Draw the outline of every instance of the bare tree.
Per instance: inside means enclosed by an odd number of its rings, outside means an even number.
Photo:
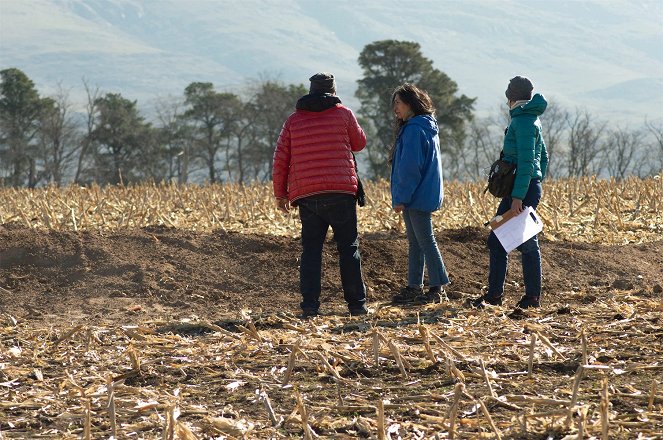
[[[620,180],[625,178],[632,169],[634,158],[637,152],[643,145],[643,133],[640,131],[631,131],[621,128],[617,128],[609,132],[609,137],[606,143],[606,148],[605,153],[607,168],[610,175],[615,177]]]
[[[564,108],[553,101],[550,101],[544,113],[541,118],[543,129],[543,136],[548,153],[549,161],[547,172],[547,176],[551,178],[559,177],[561,168],[558,164],[563,162],[564,148],[564,140],[569,124],[569,112]]]
[[[42,120],[39,133],[39,140],[43,158],[43,170],[44,178],[49,182],[58,185],[62,184],[68,167],[70,167],[72,159],[79,149],[79,127],[74,118],[68,91],[59,86],[57,93],[51,98],[50,105],[46,106],[42,116]]]
[[[74,182],[80,184],[81,182],[87,158],[91,151],[93,145],[92,134],[95,128],[96,116],[98,109],[97,102],[101,95],[99,88],[97,87],[92,88],[85,78],[83,82],[87,98],[85,116],[85,132],[80,139],[80,146],[76,169],[74,176]]]
[[[566,164],[568,176],[575,177],[599,174],[603,165],[601,161],[601,153],[604,147],[603,142],[604,133],[606,128],[606,123],[597,121],[591,116],[587,110],[580,109],[576,109],[575,115],[571,116],[568,120],[568,125],[570,130],[568,140],[568,155],[566,158]]]
[[[168,168],[166,178],[171,181],[175,179],[178,184],[188,183],[189,175],[195,165],[195,160],[192,142],[191,127],[187,126],[183,118],[183,110],[184,104],[181,99],[174,98],[169,100],[163,99],[158,100],[155,109],[157,121],[158,141],[162,146],[165,151]]]
[[[663,122],[654,123],[654,122],[646,120],[645,122],[645,126],[649,133],[653,136],[654,140],[654,144],[652,147],[653,150],[657,151],[656,155],[658,158],[658,162],[659,172],[663,167]]]
[[[503,133],[502,124],[491,118],[485,118],[477,120],[473,120],[470,124],[465,143],[464,150],[454,155],[449,155],[449,167],[452,177],[476,179],[483,179],[490,164],[499,157],[499,153],[502,148]],[[463,169],[461,174],[460,169],[461,164]]]

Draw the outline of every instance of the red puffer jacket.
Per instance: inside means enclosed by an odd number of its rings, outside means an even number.
[[[366,144],[366,136],[356,119],[352,111],[339,103],[335,103],[330,107],[320,111],[303,110],[298,102],[298,108],[286,121],[279,136],[273,162],[273,185],[275,198],[287,198],[291,202],[304,197],[322,193],[346,193],[355,195],[357,191],[357,180],[352,153],[362,150]]]

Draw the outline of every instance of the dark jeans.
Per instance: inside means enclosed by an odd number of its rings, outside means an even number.
[[[329,226],[332,228],[339,255],[339,265],[344,296],[350,310],[357,310],[364,307],[366,300],[366,289],[362,279],[361,262],[357,225],[356,201],[353,195],[336,193],[312,196],[304,198],[298,201],[299,213],[302,225],[302,252],[300,268],[300,290],[303,298],[301,308],[318,310],[320,304],[322,253],[323,246]]]
[[[521,253],[522,268],[525,287],[525,296],[539,298],[541,292],[542,277],[541,270],[541,256],[537,236],[535,235],[517,248]],[[504,285],[507,273],[508,255],[494,233],[492,231],[487,240],[487,245],[490,251],[489,282],[487,295],[494,298],[502,297],[504,290]],[[542,193],[540,180],[532,179],[522,206],[531,206],[534,210],[538,206]],[[495,215],[500,215],[511,209],[512,197],[505,197],[501,201]]]

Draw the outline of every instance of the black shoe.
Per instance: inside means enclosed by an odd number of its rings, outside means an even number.
[[[491,305],[500,306],[502,305],[502,297],[498,297],[483,295],[482,296],[469,301],[469,306],[476,308],[483,308],[487,305]]]
[[[440,286],[430,287],[426,293],[417,296],[414,301],[417,305],[418,304],[440,303],[448,299],[445,290]]]
[[[413,303],[418,296],[423,295],[423,287],[413,287],[407,286],[402,288],[400,292],[392,297],[392,302],[396,304],[404,304]]]
[[[523,296],[516,305],[515,307],[519,309],[535,308],[539,308],[540,306],[540,302],[539,297],[537,297]]]
[[[302,319],[306,319],[320,315],[319,314],[318,309],[307,308],[303,308],[300,316]]]
[[[350,308],[349,311],[351,316],[356,316],[367,315],[369,312],[367,307],[365,306],[363,306],[359,308]]]

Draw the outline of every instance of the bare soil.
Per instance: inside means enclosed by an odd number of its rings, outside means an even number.
[[[278,438],[302,438],[302,425],[296,419],[298,393],[309,411],[311,428],[322,438],[375,438],[378,424],[373,404],[384,398],[386,424],[396,438],[447,438],[448,417],[456,389],[485,400],[496,424],[508,438],[557,439],[577,431],[579,414],[587,411],[594,435],[600,433],[601,378],[610,377],[611,438],[661,438],[663,431],[663,398],[654,386],[663,382],[661,358],[663,283],[663,241],[621,246],[552,241],[541,236],[544,282],[542,308],[531,315],[506,314],[523,292],[518,252],[512,254],[504,309],[478,311],[466,309],[464,300],[481,294],[487,279],[486,229],[441,230],[436,236],[452,281],[449,303],[400,309],[385,306],[406,280],[407,242],[402,232],[363,233],[360,247],[372,315],[357,318],[349,317],[341,292],[336,250],[330,235],[324,251],[322,318],[299,322],[298,264],[300,244],[297,238],[222,232],[202,233],[159,227],[99,232],[49,232],[7,223],[0,226],[0,438],[84,438],[87,413],[93,438],[108,438],[111,433],[105,387],[107,377],[115,382],[119,437],[166,438],[167,414],[176,398],[182,410],[180,420],[198,436],[180,438]],[[582,326],[588,327],[589,363],[610,368],[609,376],[598,370],[587,370],[578,394],[584,409],[572,409],[573,418],[565,428],[558,417],[541,416],[522,429],[525,411],[545,413],[550,406],[562,414],[575,398],[572,384],[582,362],[579,335]],[[471,397],[461,398],[458,422],[463,438],[490,438],[490,429]],[[411,365],[404,371],[396,366],[394,351],[383,344],[379,369],[371,359],[374,330],[399,346]],[[532,379],[524,375],[531,332],[547,334],[559,354],[538,343]],[[484,358],[498,396],[511,399],[544,397],[562,399],[548,404],[491,399],[478,360]],[[416,323],[420,317],[440,339],[431,342],[440,361],[429,362]],[[285,421],[276,425],[255,395],[260,389],[269,393],[276,415]],[[458,375],[450,367],[449,344],[462,353],[456,357]],[[252,420],[253,429],[220,426],[228,420],[237,424]],[[211,323],[217,327],[184,326],[188,323]],[[249,331],[254,322],[263,337]]]
[[[299,301],[298,284],[299,239],[284,237],[224,232],[200,233],[159,227],[108,232],[62,232],[34,230],[11,224],[0,226],[0,288],[0,310],[16,317],[55,324],[90,320],[96,322],[137,322],[152,318],[178,318],[196,316],[211,320],[245,309],[262,312],[289,311],[297,313]],[[663,241],[624,246],[605,246],[594,244],[549,241],[543,236],[541,240],[544,287],[542,299],[543,307],[557,307],[570,301],[567,294],[599,288],[629,290],[637,289],[653,294],[663,283]],[[387,301],[406,281],[407,243],[405,237],[397,232],[363,234],[360,245],[365,281],[369,290],[369,301],[374,304]],[[487,278],[486,230],[466,228],[439,232],[437,239],[452,281],[451,296],[479,296]],[[324,314],[347,314],[341,291],[336,249],[330,235],[324,250],[322,308]],[[519,256],[515,251],[511,260],[506,295],[506,303],[515,303],[523,292]]]

